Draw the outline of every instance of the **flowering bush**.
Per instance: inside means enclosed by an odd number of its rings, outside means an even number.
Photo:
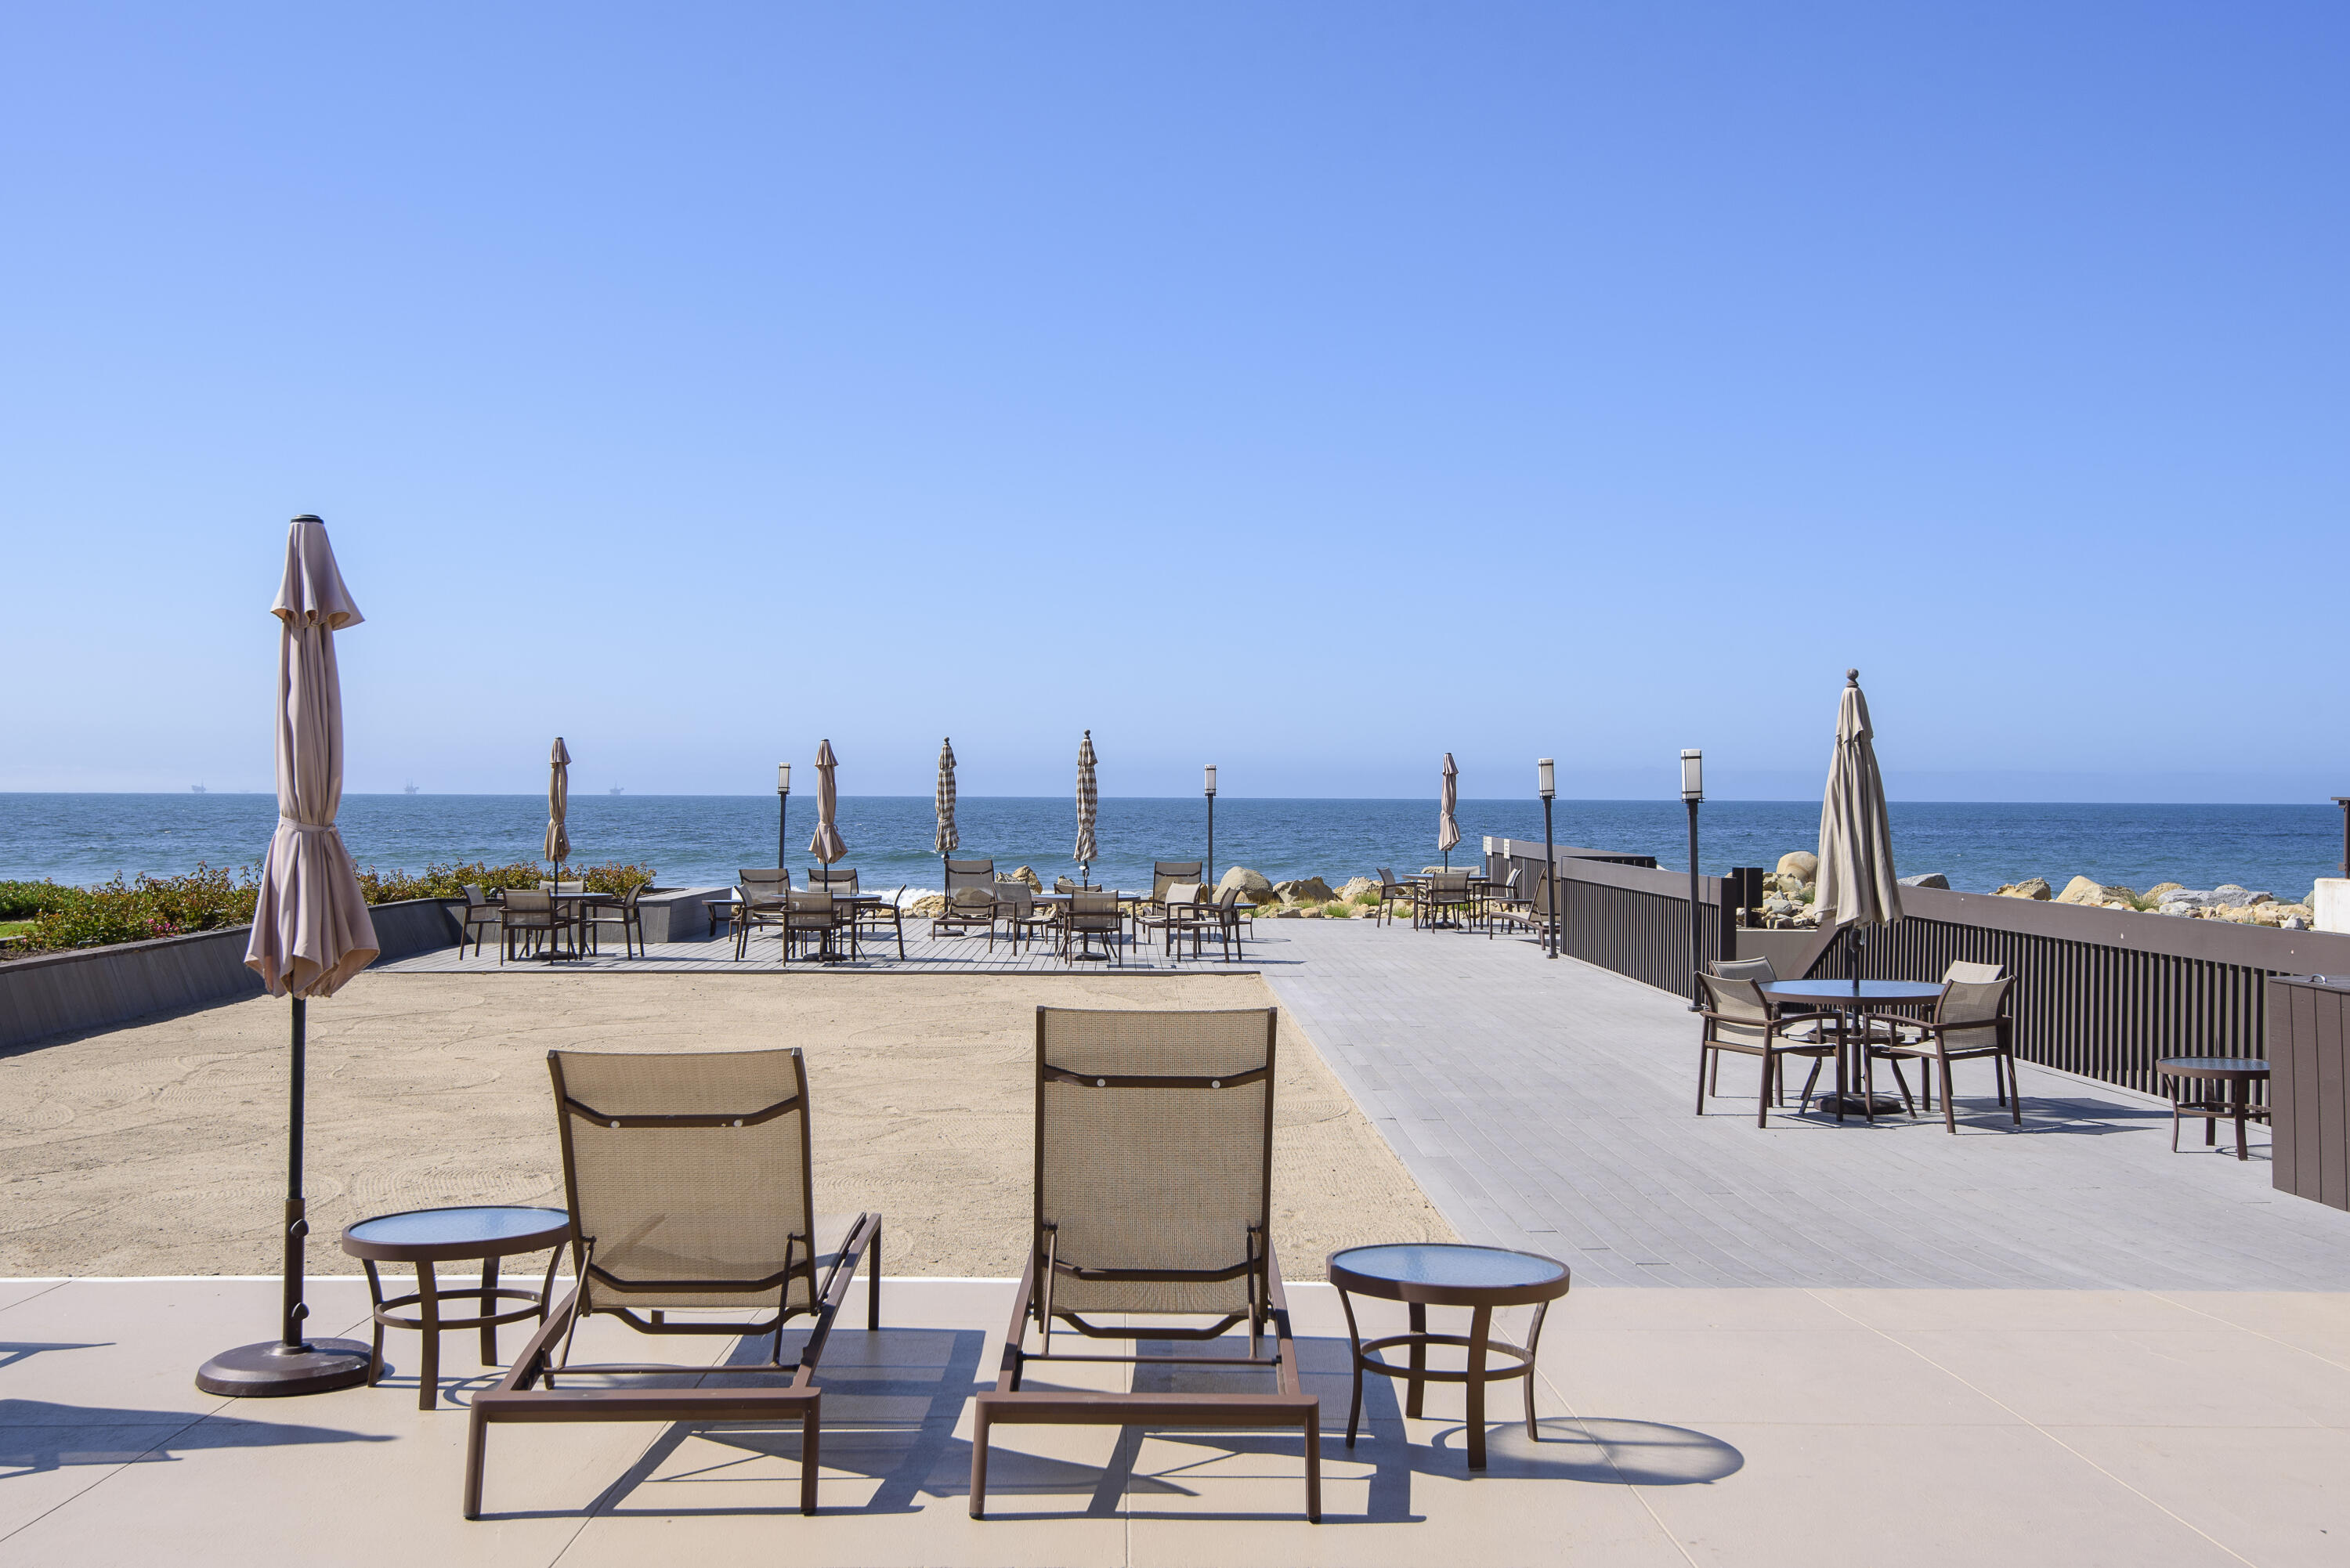
[[[106,884],[82,889],[49,882],[0,881],[0,919],[32,919],[26,940],[6,949],[10,956],[151,940],[250,923],[257,902],[256,867],[215,869],[201,863],[195,871],[174,878],[142,876],[127,884],[119,875]],[[477,862],[460,865],[432,864],[421,873],[359,871],[359,881],[369,904],[420,898],[461,898],[465,883],[487,888],[535,888],[546,873],[541,863],[516,863],[495,867]],[[656,872],[649,866],[614,862],[566,867],[566,881],[577,878],[590,891],[619,894],[651,884]]]

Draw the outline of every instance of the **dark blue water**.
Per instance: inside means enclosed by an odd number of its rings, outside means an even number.
[[[1900,872],[1942,871],[1956,888],[1981,890],[2033,875],[2061,885],[2074,874],[2142,888],[2162,880],[2202,888],[2230,881],[2290,898],[2306,895],[2314,877],[2339,874],[2341,815],[2333,806],[1896,803],[1890,808]],[[275,820],[272,794],[0,794],[0,877],[51,877],[74,882],[258,861]],[[1215,815],[1217,866],[1247,865],[1276,879],[1316,874],[1336,884],[1385,864],[1404,871],[1438,862],[1434,800],[1218,800]],[[570,803],[575,860],[649,862],[667,885],[731,883],[738,867],[775,863],[776,801],[766,797],[583,795]],[[349,795],[339,821],[359,864],[415,870],[431,862],[533,860],[538,852],[546,809],[539,796]],[[1103,799],[1095,873],[1116,886],[1147,885],[1151,860],[1205,857],[1205,803],[1192,799]],[[1070,872],[1076,819],[1068,798],[963,798],[958,807],[963,855],[1033,866],[1046,878]],[[928,797],[845,797],[839,826],[868,886],[940,885]],[[1739,865],[1773,866],[1783,853],[1816,846],[1818,806],[1811,802],[1717,802],[1702,807],[1700,865],[1711,873]],[[1555,806],[1559,843],[1653,855],[1661,866],[1686,867],[1686,812],[1678,801],[1560,801]],[[1455,864],[1475,860],[1482,836],[1542,838],[1538,801],[1463,801]],[[792,866],[804,866],[816,815],[810,794],[791,800]]]

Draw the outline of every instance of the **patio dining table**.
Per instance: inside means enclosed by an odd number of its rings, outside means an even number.
[[[1856,1052],[1866,1049],[1866,1029],[1851,1026],[1858,1014],[1881,1007],[1921,1006],[1939,1000],[1946,987],[1939,982],[1846,978],[1765,981],[1759,988],[1773,1003],[1790,1003],[1826,1010],[1835,1013],[1837,1051],[1837,1080],[1835,1093],[1825,1098],[1841,1122],[1848,1113],[1857,1112],[1872,1122],[1880,1111],[1889,1115],[1900,1103],[1889,1096],[1868,1096],[1862,1089],[1862,1064]]]

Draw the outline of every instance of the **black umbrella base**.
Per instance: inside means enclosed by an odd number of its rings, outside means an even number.
[[[1831,1092],[1814,1096],[1813,1106],[1816,1112],[1833,1116],[1837,1114],[1840,1106],[1845,1116],[1889,1116],[1903,1114],[1903,1103],[1897,1097],[1881,1095],[1876,1096],[1873,1103],[1864,1095],[1854,1092],[1840,1095]]]
[[[290,1349],[278,1341],[240,1346],[214,1356],[199,1370],[195,1381],[201,1391],[223,1397],[285,1397],[328,1392],[361,1386],[368,1381],[371,1346],[358,1341],[317,1338]]]

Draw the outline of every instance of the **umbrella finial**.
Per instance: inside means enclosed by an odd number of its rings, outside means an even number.
[[[1846,673],[1848,685],[1856,686],[1857,684],[1859,672],[1856,668],[1848,668]]]

